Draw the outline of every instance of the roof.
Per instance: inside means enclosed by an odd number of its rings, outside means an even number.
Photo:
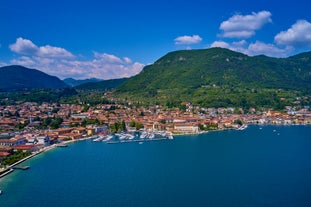
[[[6,157],[10,155],[10,153],[6,152],[0,152],[0,157]]]

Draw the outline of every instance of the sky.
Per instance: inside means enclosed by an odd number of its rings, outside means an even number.
[[[145,65],[151,64],[169,52],[177,50],[205,49],[213,47],[223,47],[252,56],[264,54],[271,57],[282,58],[287,57],[311,50],[311,8],[306,0],[285,0],[281,1],[271,0],[220,0],[216,1],[200,0],[156,0],[151,1],[133,0],[129,1],[121,0],[108,1],[104,0],[1,0],[0,7],[0,66],[13,65],[22,65],[26,67],[37,69],[61,79],[67,78],[84,79],[89,78],[110,79],[128,77],[138,74]]]

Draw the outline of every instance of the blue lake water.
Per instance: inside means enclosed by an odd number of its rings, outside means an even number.
[[[231,131],[213,132],[201,135],[179,136],[172,140],[137,143],[109,144],[87,140],[71,144],[66,148],[58,148],[28,160],[24,165],[30,165],[30,169],[25,171],[16,170],[11,174],[0,180],[0,187],[4,192],[0,197],[0,207],[57,207],[68,206],[77,207],[126,206],[130,207],[161,206],[236,206],[240,207],[267,206],[297,206],[302,207],[311,205],[311,126],[296,126],[286,127],[266,126],[261,128],[257,126],[251,126],[243,131]]]

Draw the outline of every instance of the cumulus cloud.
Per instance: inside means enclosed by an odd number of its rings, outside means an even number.
[[[290,27],[287,31],[283,31],[276,35],[274,39],[277,44],[280,45],[292,46],[296,47],[305,46],[311,46],[311,23],[305,20],[298,20],[298,21]]]
[[[261,11],[257,13],[253,12],[252,14],[248,15],[235,15],[231,17],[227,20],[221,23],[220,28],[223,32],[224,33],[220,36],[231,38],[248,38],[254,35],[256,30],[258,30],[262,28],[264,24],[271,22],[272,22],[271,17],[271,13],[268,11]]]
[[[19,37],[14,44],[12,44],[8,47],[12,50],[11,51],[15,52],[19,54],[28,55],[36,55],[39,49],[32,41]]]
[[[271,57],[285,57],[292,51],[291,47],[280,48],[273,44],[269,44],[258,41],[257,42],[248,44],[245,40],[240,40],[242,41],[229,43],[222,41],[216,41],[211,44],[211,47],[217,47],[226,48],[234,51],[243,53],[251,56],[260,55],[265,55]]]
[[[187,45],[200,43],[202,40],[202,38],[198,35],[188,36],[184,35],[186,36],[181,36],[174,39],[176,40],[174,40],[176,45]]]
[[[10,61],[10,64],[16,64],[26,66],[26,67],[39,69],[48,74],[56,76],[63,79],[69,77],[79,79],[93,78],[106,79],[104,80],[117,78],[130,77],[139,73],[143,68],[144,64],[137,62],[133,62],[128,58],[124,58],[122,59],[114,55],[109,54],[105,53],[100,53],[94,52],[94,57],[90,60],[84,61],[73,59],[66,59],[50,58],[34,56],[30,57],[26,56],[22,56],[17,58]]]
[[[248,47],[247,52],[248,54],[253,56],[256,55],[261,55],[263,54],[267,56],[274,57],[286,57],[291,50],[292,49],[288,47],[284,48],[279,48],[273,44],[269,44],[258,41],[254,42],[256,43],[251,43]]]
[[[111,79],[129,77],[137,74],[144,68],[144,64],[138,62],[134,62],[128,57],[121,58],[113,54],[93,52],[93,57],[88,60],[79,60],[79,57],[75,56],[70,52],[63,48],[50,46],[51,45],[41,46],[36,46],[31,40],[25,39],[21,38],[17,38],[16,42],[10,45],[9,48],[14,52],[21,55],[21,56],[11,60],[9,64],[22,65],[26,67],[39,69],[48,74],[56,76],[60,78],[66,78],[70,77],[78,79],[93,78],[93,77],[101,79]]]
[[[227,42],[221,41],[216,41],[212,43],[211,46],[212,48],[215,47],[227,48],[228,50],[230,47],[230,46]]]
[[[30,40],[19,37],[13,45],[12,43],[9,47],[12,51],[19,54],[26,55],[42,57],[49,57],[68,58],[74,58],[73,54],[63,48],[50,46],[51,45],[41,46],[39,47],[36,45]]]
[[[102,54],[95,52],[94,53],[95,58],[96,58],[104,62],[113,64],[116,63],[116,64],[124,62],[120,59],[122,58],[117,57],[117,56],[105,53]]]

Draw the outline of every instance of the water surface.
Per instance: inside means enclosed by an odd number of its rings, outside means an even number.
[[[5,192],[0,197],[0,207],[7,207],[52,207],[73,206],[77,207],[126,206],[132,207],[149,206],[248,206],[301,206],[311,206],[311,126],[303,126],[279,127],[273,126],[251,126],[243,131],[229,131],[215,132],[199,135],[178,136],[173,140],[138,143],[108,144],[87,140],[71,144],[66,148],[58,148],[38,156],[24,163],[32,167],[26,171],[16,171],[0,180],[0,188]]]

